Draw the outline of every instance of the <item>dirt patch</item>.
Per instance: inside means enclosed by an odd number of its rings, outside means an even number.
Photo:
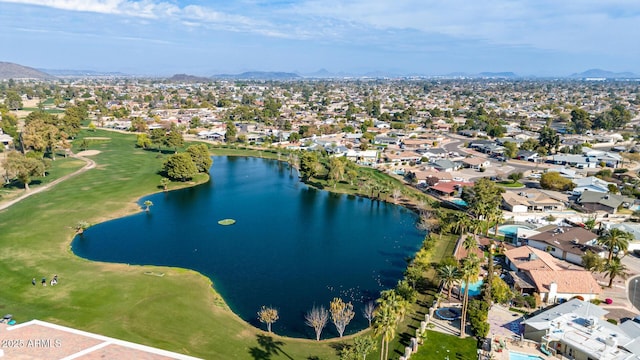
[[[100,151],[96,150],[84,150],[86,151],[82,151],[76,154],[79,156],[92,156],[96,155],[100,153]]]

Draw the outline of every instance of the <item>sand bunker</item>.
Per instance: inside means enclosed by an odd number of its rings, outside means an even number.
[[[100,153],[100,151],[96,150],[84,150],[86,151],[82,151],[76,154],[79,156],[91,156],[96,155]]]

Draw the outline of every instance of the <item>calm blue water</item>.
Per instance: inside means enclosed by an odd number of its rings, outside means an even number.
[[[522,225],[503,225],[498,227],[498,233],[506,235],[515,235],[520,228],[526,229],[530,229],[530,227]]]
[[[313,330],[304,324],[304,315],[314,304],[327,306],[334,296],[354,303],[356,315],[345,333],[352,333],[365,327],[367,323],[361,314],[364,302],[376,298],[381,290],[393,287],[401,277],[406,265],[405,259],[414,254],[420,247],[424,234],[415,228],[416,215],[401,207],[360,198],[315,190],[299,182],[295,172],[291,173],[287,164],[263,159],[240,157],[215,157],[211,172],[213,181],[196,187],[142,198],[139,203],[150,200],[154,203],[149,213],[144,212],[93,226],[72,242],[72,249],[78,255],[92,260],[136,264],[166,265],[193,269],[211,278],[217,291],[222,295],[234,312],[253,325],[265,328],[256,319],[256,313],[263,304],[279,308],[280,318],[272,327],[277,334],[313,338]],[[338,336],[333,325],[329,323],[322,334],[327,337]],[[236,225],[220,226],[216,222],[225,218],[237,219]]]
[[[469,296],[477,296],[481,294],[483,279],[481,279],[477,281],[470,284],[469,289],[469,293],[468,291]],[[461,286],[461,294],[464,293],[466,287],[466,283],[462,281]]]
[[[509,351],[509,360],[543,360],[543,358],[539,356]]]
[[[467,202],[464,200],[455,198],[450,200],[453,203],[462,206],[468,206]]]

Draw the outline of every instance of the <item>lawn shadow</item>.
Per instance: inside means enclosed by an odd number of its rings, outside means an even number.
[[[270,360],[273,355],[281,354],[285,356],[289,359],[293,360],[293,358],[281,349],[285,344],[283,341],[276,340],[272,337],[267,335],[260,334],[256,336],[258,347],[252,347],[248,350],[253,359],[258,360]]]

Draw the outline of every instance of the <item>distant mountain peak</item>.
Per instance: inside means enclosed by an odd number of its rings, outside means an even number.
[[[574,78],[604,78],[611,79],[632,78],[640,78],[640,76],[636,74],[629,72],[614,72],[597,68],[593,68],[580,73],[575,73],[570,75],[569,77]]]
[[[238,74],[223,74],[213,75],[212,78],[221,79],[227,79],[250,80],[285,80],[298,79],[302,77],[296,73],[284,72],[255,71],[249,71]]]
[[[187,83],[206,83],[211,82],[211,79],[204,77],[197,76],[185,74],[176,74],[169,78],[168,77],[168,81],[172,82]]]
[[[0,62],[0,79],[54,79],[55,77],[44,72],[37,70],[33,68],[13,63],[7,62]]]

